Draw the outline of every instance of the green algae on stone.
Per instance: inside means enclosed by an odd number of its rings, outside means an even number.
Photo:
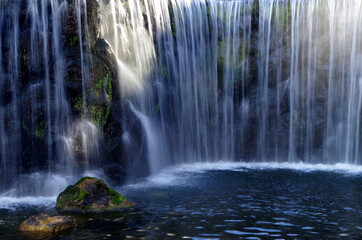
[[[79,194],[78,199],[79,201],[84,199],[85,196],[89,194],[89,192],[87,190],[81,189]]]
[[[78,181],[75,185],[68,186],[57,198],[56,209],[63,211],[88,212],[92,212],[115,211],[120,210],[124,208],[134,206],[134,203],[129,201],[119,193],[106,185],[104,181],[100,179],[88,177],[84,177]]]
[[[41,122],[36,126],[34,131],[33,133],[35,137],[39,139],[43,139],[44,138],[47,125],[48,124],[43,121]]]
[[[75,46],[78,41],[78,36],[74,36],[69,39],[70,45],[71,46],[73,46],[71,47]]]
[[[102,128],[106,123],[110,113],[111,104],[113,96],[112,83],[111,73],[109,71],[105,76],[100,78],[99,80],[95,82],[91,88],[85,93],[85,96],[80,95],[75,98],[74,107],[79,113],[80,116],[89,118],[90,121],[95,124],[97,128]],[[108,102],[107,105],[101,102],[95,103],[97,102],[88,102],[87,98],[93,94],[100,96],[104,92]],[[86,100],[83,100],[84,97]]]

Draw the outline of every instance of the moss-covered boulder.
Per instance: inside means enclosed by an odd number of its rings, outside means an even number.
[[[23,232],[31,232],[54,233],[59,233],[71,231],[76,225],[76,221],[73,217],[69,216],[58,216],[50,217],[49,215],[45,214],[41,214],[34,216],[26,220],[20,225],[19,230]]]
[[[87,212],[117,211],[118,210],[136,205],[133,202],[129,201],[120,194],[111,188],[108,187],[103,180],[89,177],[86,177],[81,179],[74,185],[69,186],[58,196],[56,205],[56,209],[62,211]]]

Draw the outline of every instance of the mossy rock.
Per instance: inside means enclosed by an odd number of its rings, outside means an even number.
[[[125,198],[119,193],[106,185],[104,181],[100,179],[89,177],[84,177],[78,181],[75,185],[70,185],[58,196],[56,205],[56,209],[61,211],[84,212],[94,212],[115,211],[136,205],[133,202],[129,201]]]
[[[73,217],[69,216],[58,216],[50,217],[49,215],[45,214],[40,214],[35,216],[34,216],[26,220],[20,225],[19,230],[23,232],[30,232],[53,233],[59,233],[71,231],[75,226],[76,228],[76,221]]]

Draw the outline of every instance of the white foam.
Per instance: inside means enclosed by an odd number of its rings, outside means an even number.
[[[183,164],[170,167],[164,169],[160,172],[156,174],[150,176],[140,183],[127,185],[127,187],[137,188],[141,188],[157,186],[173,186],[190,185],[194,182],[191,180],[197,178],[200,174],[208,171],[217,170],[243,171],[246,170],[239,168],[239,163],[235,162],[223,162],[221,161],[212,163],[210,162],[199,162],[188,164]],[[197,172],[199,174],[193,174]]]
[[[156,186],[180,186],[191,185],[197,183],[196,179],[201,176],[202,173],[209,171],[236,171],[243,172],[251,170],[262,170],[285,169],[306,172],[322,171],[358,175],[362,174],[362,166],[346,164],[337,164],[333,165],[321,164],[308,164],[301,162],[293,163],[253,162],[248,163],[244,162],[219,161],[217,162],[200,162],[188,164],[183,164],[163,169],[160,173],[150,176],[140,183],[126,186],[126,187],[137,188],[144,188]],[[19,191],[18,189],[12,189],[0,195],[0,208],[10,209],[14,209],[20,206],[37,206],[54,207],[57,195],[69,184],[74,184],[77,178],[68,176],[52,175],[47,177],[54,180],[49,182],[58,189],[49,192],[44,190],[43,192],[49,194],[46,196],[32,196],[16,197]],[[86,176],[100,177],[105,178],[104,173],[100,171],[88,171],[81,175]],[[45,189],[49,188],[49,183]]]
[[[299,162],[292,163],[286,162],[262,162],[258,163],[256,162],[248,163],[244,162],[240,162],[240,167],[244,168],[253,169],[261,169],[259,170],[268,169],[287,169],[300,171],[307,172],[319,171],[336,172],[356,174],[362,174],[362,166],[358,165],[346,164],[339,163],[335,164],[314,164]]]
[[[15,210],[19,208],[20,207],[29,207],[27,206],[36,207],[44,207],[51,208],[55,206],[57,196],[53,196],[51,197],[19,197],[21,198],[13,197],[0,197],[0,209],[6,209]]]
[[[180,165],[170,168],[165,171],[180,172],[201,172],[213,170],[222,170],[241,171],[249,169],[267,170],[268,169],[287,169],[301,171],[306,172],[319,171],[340,172],[356,174],[362,174],[362,166],[360,165],[345,164],[339,163],[333,165],[325,164],[312,164],[300,162],[291,163],[287,162],[240,162],[220,161],[217,162],[201,162],[189,164],[184,164]]]
[[[55,205],[57,196],[66,189],[66,187],[72,184],[75,184],[79,178],[88,176],[89,177],[95,177],[103,179],[106,181],[106,178],[103,172],[98,170],[88,170],[78,177],[74,176],[69,176],[56,174],[52,174],[48,173],[44,174],[38,172],[27,175],[22,176],[22,177],[17,184],[15,184],[13,188],[7,191],[0,194],[0,209],[7,209],[14,210],[20,207],[46,207],[53,208]]]
[[[324,171],[327,172],[336,172],[348,174],[362,174],[362,166],[347,164],[342,164],[340,163],[332,165],[324,164],[311,164],[300,162],[295,163],[281,162],[282,163],[274,162],[241,162],[220,161],[216,162],[200,162],[178,165],[164,169],[160,173],[152,175],[140,183],[128,185],[128,187],[139,188],[158,186],[164,186],[189,185],[193,184],[193,179],[194,179],[201,175],[192,173],[203,173],[209,171],[236,171],[240,172],[252,170],[271,170],[286,169],[304,172]]]

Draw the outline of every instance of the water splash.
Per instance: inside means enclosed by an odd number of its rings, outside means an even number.
[[[198,162],[187,164],[182,164],[166,168],[161,171],[157,174],[151,176],[139,183],[127,185],[126,188],[146,188],[158,186],[188,186],[197,184],[198,177],[202,176],[202,173],[216,171],[232,171],[236,172],[257,171],[290,170],[307,173],[316,172],[333,172],[345,175],[346,176],[354,176],[362,174],[362,167],[357,167],[352,164],[342,164],[340,163],[332,165],[320,164],[308,164],[301,162],[292,163],[284,162],[276,163],[278,162],[245,162],[223,161],[217,161],[219,162],[199,163]]]

